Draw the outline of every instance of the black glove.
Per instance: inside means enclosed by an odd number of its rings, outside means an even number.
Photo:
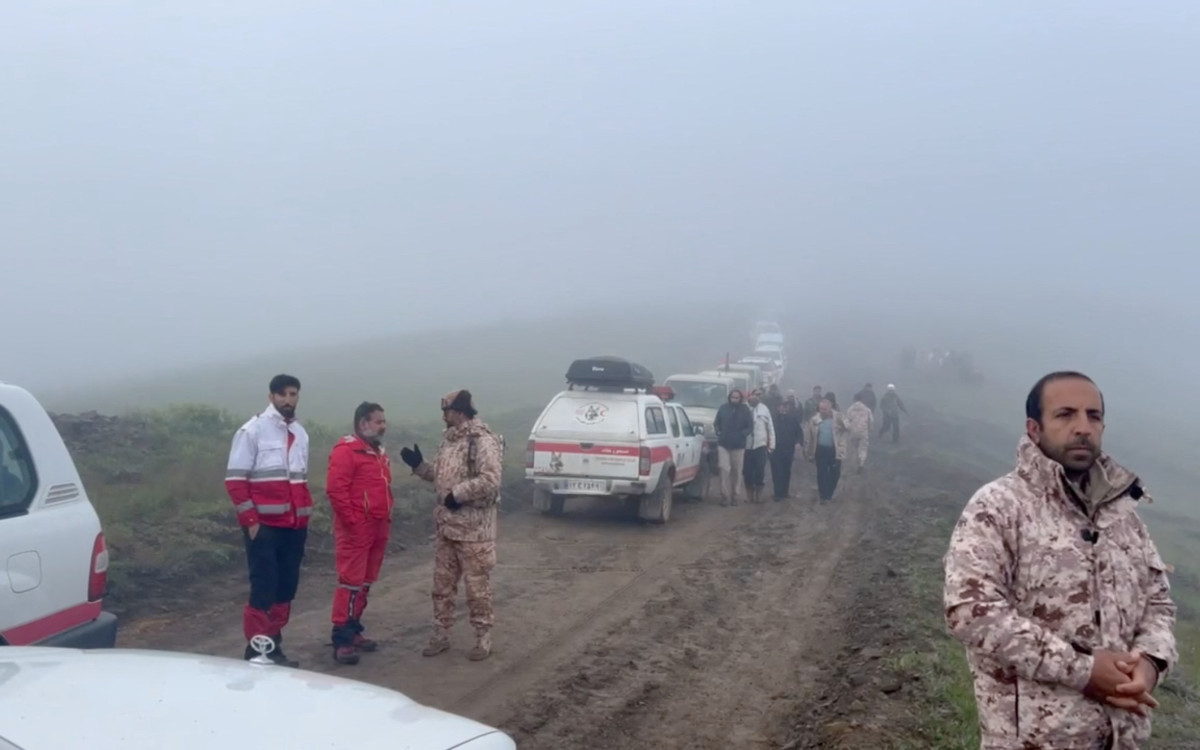
[[[414,470],[422,464],[424,460],[418,445],[414,443],[413,449],[403,448],[400,452],[402,461]]]
[[[458,502],[454,497],[452,492],[447,494],[443,502],[444,506],[452,511],[456,511],[462,507],[462,503]]]

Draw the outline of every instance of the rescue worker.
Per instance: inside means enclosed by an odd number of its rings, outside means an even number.
[[[344,664],[358,664],[360,652],[377,651],[377,643],[363,635],[364,627],[361,620],[367,606],[371,586],[378,578],[389,540],[394,499],[391,487],[391,463],[382,442],[387,426],[384,408],[377,403],[363,402],[356,409],[354,415],[354,433],[344,437],[331,449],[325,490],[332,510],[336,565],[338,580],[332,602],[332,640],[335,660]]]
[[[761,402],[763,394],[762,389],[754,389],[748,397],[748,402],[753,418],[752,428],[747,439],[743,473],[748,501],[755,504],[763,502],[762,491],[765,486],[765,474],[768,461],[775,448],[775,435],[772,416],[767,406]]]
[[[816,464],[818,491],[818,500],[823,503],[832,500],[840,480],[841,466],[846,454],[848,427],[843,414],[834,410],[832,402],[828,399],[822,399],[818,407],[818,413],[806,423],[805,450],[807,458]]]
[[[1151,735],[1150,711],[1158,705],[1151,693],[1178,660],[1174,630],[1176,615],[1165,566],[1137,510],[1140,501],[1151,502],[1136,475],[1102,451],[1105,411],[1104,397],[1091,379],[1078,372],[1053,372],[1038,380],[1026,399],[1026,433],[1019,439],[1015,470],[979,488],[966,505],[954,529],[943,561],[945,620],[950,631],[965,647],[973,679],[983,750],[1015,748],[1137,748]]]
[[[753,413],[744,401],[742,390],[732,389],[728,395],[726,404],[720,406],[714,419],[714,430],[717,434],[718,452],[718,464],[722,493],[721,506],[737,505],[743,478],[744,459],[746,444],[753,427]]]
[[[791,475],[797,445],[802,443],[802,426],[794,399],[781,400],[773,422],[776,442],[774,451],[771,455],[771,474],[774,487],[774,500],[781,501],[789,497]]]
[[[873,425],[873,412],[864,399],[861,391],[856,397],[854,402],[846,412],[846,420],[849,428],[848,439],[848,452],[856,456],[857,460],[857,473],[862,474],[868,454],[869,440]]]
[[[899,413],[908,414],[901,399],[898,395],[894,384],[888,384],[886,391],[880,402],[881,411],[883,415],[883,424],[879,434],[881,438],[890,429],[892,433],[892,442],[896,443],[899,438]]]
[[[250,592],[243,614],[243,630],[247,643],[244,654],[246,661],[258,655],[249,643],[257,634],[271,637],[275,647],[267,656],[280,665],[296,667],[299,663],[286,657],[282,648],[283,630],[290,618],[290,607],[298,588],[300,571],[312,509],[312,501],[307,482],[309,438],[305,428],[295,418],[301,383],[295,376],[280,374],[270,380],[267,408],[240,427],[233,436],[225,480],[226,490],[233,503],[242,532],[247,556]]]
[[[476,643],[467,656],[472,662],[489,658],[492,648],[493,594],[490,576],[496,562],[497,509],[502,475],[502,448],[500,438],[478,419],[471,393],[464,388],[447,394],[440,400],[446,431],[432,464],[424,459],[418,446],[402,449],[401,458],[420,478],[433,483],[436,499],[434,514],[436,529],[433,590],[434,631],[422,654],[430,658],[450,649],[449,632],[455,620],[455,600],[460,579],[464,581],[471,625],[475,629]]]

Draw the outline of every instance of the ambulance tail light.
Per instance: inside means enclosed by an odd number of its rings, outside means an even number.
[[[109,556],[104,535],[101,531],[95,538],[91,556],[88,583],[88,602],[100,601],[104,597],[107,591],[107,573],[109,562]]]
[[[529,440],[527,444],[527,448],[525,462],[525,469],[533,469],[535,461],[536,443],[534,440]]]
[[[651,472],[651,453],[649,447],[645,446],[641,446],[639,453],[639,476],[649,476]]]

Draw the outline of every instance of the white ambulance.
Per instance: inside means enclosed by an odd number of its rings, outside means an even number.
[[[117,617],[102,610],[107,586],[108,552],[100,521],[88,497],[67,448],[47,412],[27,390],[0,382],[0,566],[0,646],[38,645],[83,648],[112,648],[116,642]]]
[[[670,400],[670,390],[654,386],[654,376],[643,366],[615,357],[594,357],[573,361],[567,372],[568,389],[556,394],[536,420],[527,445],[526,476],[533,484],[535,509],[560,515],[569,496],[621,498],[630,512],[647,521],[663,524],[669,520],[675,489],[684,489],[690,499],[698,499],[703,487],[699,477],[704,441],[703,431],[695,429],[682,405]]]

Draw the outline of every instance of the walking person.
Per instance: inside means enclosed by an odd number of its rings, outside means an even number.
[[[478,419],[471,393],[463,388],[444,395],[441,405],[446,430],[432,463],[424,459],[418,446],[402,449],[401,458],[420,478],[433,484],[436,498],[434,517],[436,528],[432,598],[434,611],[434,633],[422,653],[429,658],[450,649],[449,634],[455,620],[455,600],[460,579],[464,582],[471,624],[475,630],[476,644],[467,656],[472,662],[489,658],[492,650],[493,594],[490,576],[496,562],[497,509],[502,475],[502,446],[500,438]]]
[[[806,420],[810,419],[818,414],[820,401],[824,398],[821,385],[814,385],[810,397],[805,401],[804,406],[803,419]]]
[[[835,411],[830,400],[822,399],[818,408],[818,414],[807,422],[806,455],[816,466],[819,501],[823,503],[832,500],[840,480],[841,466],[846,454],[848,429],[844,416],[839,412]]]
[[[788,398],[780,402],[773,422],[776,442],[774,451],[771,455],[771,474],[774,487],[774,499],[779,502],[790,496],[790,483],[797,445],[802,443],[802,426],[794,399]]]
[[[307,482],[309,435],[295,417],[301,383],[295,376],[280,374],[270,380],[267,408],[241,426],[233,436],[225,478],[226,490],[233,503],[242,532],[247,558],[250,593],[243,611],[243,633],[247,643],[243,656],[247,661],[258,655],[249,642],[256,636],[268,636],[275,648],[266,656],[278,664],[295,668],[299,663],[286,657],[282,648],[283,630],[289,622],[291,605],[298,588],[300,571],[313,504]]]
[[[864,392],[860,392],[856,397],[854,402],[846,412],[846,421],[849,427],[848,442],[848,453],[857,456],[857,473],[863,473],[873,424],[873,412],[864,397]]]
[[[722,497],[721,506],[737,505],[739,501],[738,497],[743,483],[744,460],[746,445],[754,425],[753,413],[744,400],[742,391],[734,388],[727,397],[727,403],[720,406],[714,420],[714,429],[717,435],[718,451],[718,460]]]
[[[968,501],[954,529],[944,559],[944,614],[949,631],[965,648],[973,680],[983,750],[1018,748],[1100,748],[1136,750],[1151,737],[1151,713],[1159,705],[1152,693],[1179,659],[1174,631],[1177,612],[1164,563],[1137,508],[1150,500],[1138,476],[1101,450],[1106,417],[1104,398],[1092,380],[1079,372],[1053,372],[1039,379],[1025,400],[1026,430],[1018,443],[1014,470],[980,488]]]
[[[861,400],[870,411],[874,412],[877,406],[877,398],[872,383],[867,382],[859,393],[855,395],[855,400]]]
[[[753,415],[753,428],[747,440],[744,467],[743,471],[747,495],[750,503],[763,503],[762,491],[765,486],[765,476],[768,460],[775,447],[775,435],[772,417],[769,409],[761,400],[763,395],[761,389],[754,389],[749,396],[748,403]]]
[[[338,579],[332,603],[332,638],[335,661],[344,664],[358,664],[360,652],[377,651],[377,643],[363,635],[364,627],[361,620],[367,606],[371,586],[378,578],[389,540],[394,502],[391,486],[391,462],[381,442],[387,427],[384,409],[378,403],[362,402],[354,412],[354,433],[342,438],[330,452],[326,488],[332,512],[336,567]]]
[[[901,399],[898,395],[894,384],[888,384],[884,395],[880,401],[880,408],[883,415],[883,424],[879,434],[880,438],[891,429],[892,437],[891,442],[896,443],[899,438],[899,416],[901,412],[908,414]]]

